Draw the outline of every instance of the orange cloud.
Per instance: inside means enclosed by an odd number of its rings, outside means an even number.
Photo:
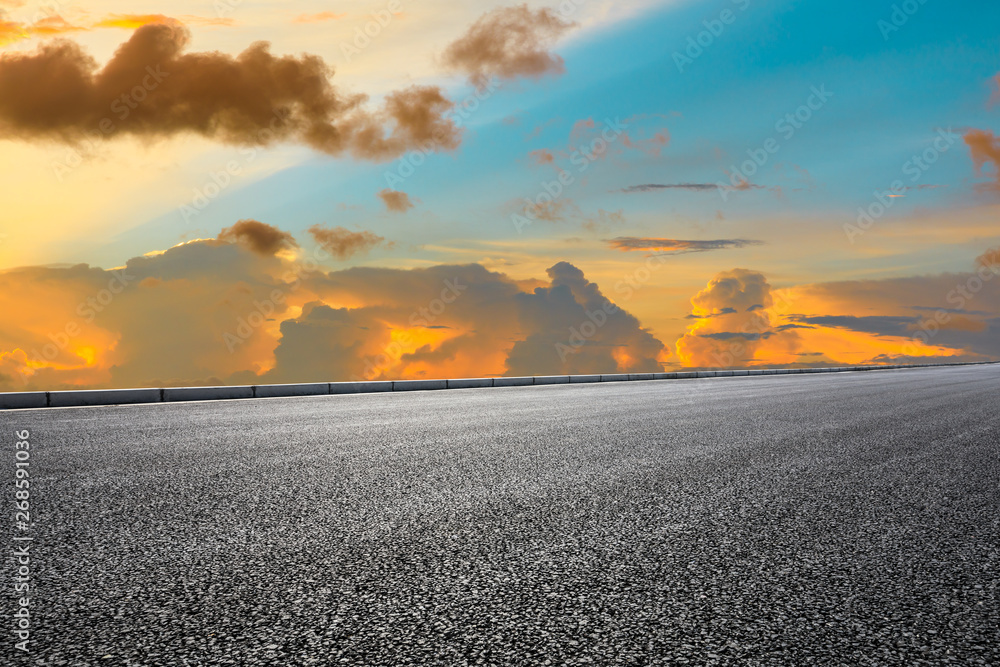
[[[443,56],[443,63],[451,69],[465,72],[474,86],[483,87],[493,76],[509,80],[520,77],[539,78],[547,74],[560,74],[564,72],[563,58],[550,52],[551,46],[575,24],[564,20],[555,12],[545,7],[534,11],[525,4],[494,9],[477,20],[462,37],[447,47]]]
[[[610,303],[578,268],[562,262],[549,269],[549,281],[519,282],[475,264],[407,270],[357,267],[334,272],[300,253],[281,252],[295,242],[286,232],[257,221],[242,221],[223,231],[217,239],[198,240],[129,260],[123,268],[109,271],[82,265],[69,268],[29,267],[0,272],[0,307],[24,316],[0,329],[0,391],[44,389],[348,380],[352,378],[404,378],[535,373],[656,371],[667,351],[632,315]],[[357,237],[321,227],[310,231],[317,240],[343,242],[346,251],[358,249]],[[373,239],[362,233],[361,246]]]
[[[369,231],[353,232],[343,227],[325,228],[319,225],[314,225],[307,229],[309,233],[322,248],[338,259],[343,260],[355,255],[365,253],[374,248],[385,243],[385,238]]]
[[[993,167],[995,183],[980,184],[978,188],[986,190],[1000,190],[1000,138],[995,137],[992,131],[977,130],[973,129],[966,133],[963,138],[970,150],[977,174],[981,174],[984,166],[988,163],[992,163]]]
[[[626,221],[623,210],[610,212],[603,209],[598,209],[597,215],[587,218],[582,225],[584,229],[592,232],[605,231],[617,226],[623,225]]]
[[[599,124],[591,117],[575,121],[571,127],[565,148],[552,151],[535,151],[531,155],[547,153],[562,157],[572,157],[571,161],[581,158],[591,161],[602,160],[613,155],[624,155],[628,150],[639,151],[651,157],[659,157],[671,139],[667,128],[631,128],[633,124],[646,120],[647,116],[637,115],[629,117],[622,121],[617,117],[613,120],[609,118]],[[639,187],[655,189],[659,186],[648,185]],[[627,192],[640,191],[627,189]]]
[[[651,156],[658,157],[661,155],[662,149],[668,145],[670,140],[669,132],[664,128],[654,133],[652,137],[645,139],[638,138],[633,140],[627,132],[623,134],[622,141],[624,146],[638,150]]]
[[[454,106],[437,87],[414,86],[387,94],[383,109],[376,111],[365,109],[366,95],[344,94],[330,83],[331,71],[321,58],[315,56],[277,57],[271,54],[266,43],[256,43],[236,57],[218,53],[184,53],[190,35],[181,24],[157,22],[141,26],[102,69],[74,43],[65,41],[44,44],[33,54],[0,53],[0,130],[8,137],[31,141],[43,138],[73,143],[95,135],[104,139],[123,133],[147,137],[162,137],[191,132],[227,143],[266,145],[281,140],[302,142],[317,150],[334,155],[346,153],[362,159],[387,161],[413,148],[452,150],[460,144],[461,132],[444,114]]]
[[[386,188],[377,193],[378,198],[382,200],[388,211],[399,213],[404,213],[408,210],[415,207],[406,192],[397,191]]]
[[[29,24],[23,24],[7,20],[0,17],[0,46],[31,38],[36,36],[47,37],[71,33],[87,29],[70,24],[59,15],[51,15]]]
[[[775,291],[762,274],[741,269],[720,273],[692,298],[691,325],[677,344],[678,359],[686,366],[711,367],[847,365],[915,362],[931,360],[983,360],[1000,358],[1000,337],[996,333],[1000,312],[1000,271],[983,271],[999,258],[991,250],[979,258],[976,272],[892,279],[806,285]]]
[[[319,12],[321,13],[307,14],[300,14],[293,19],[293,23],[300,23],[304,24],[325,22],[333,20],[337,20],[346,17],[346,13],[339,14],[329,11]]]
[[[540,165],[553,164],[555,159],[553,152],[547,149],[540,149],[529,152],[529,156],[535,163]]]
[[[556,222],[566,220],[568,215],[581,213],[572,198],[562,197],[558,199],[543,199],[533,202],[529,200],[511,202],[513,210],[531,220],[539,220],[549,222]]]
[[[744,269],[736,269],[717,274],[705,287],[691,298],[693,322],[676,346],[679,359],[683,365],[701,367],[727,367],[753,365],[761,361],[755,357],[764,340],[780,333],[775,329],[769,310],[773,304],[770,284],[762,273]]]
[[[181,23],[175,19],[159,14],[147,14],[143,15],[133,14],[113,14],[94,24],[94,27],[102,28],[106,27],[119,28],[133,30],[147,25],[156,24],[164,24],[171,25]]]
[[[244,219],[221,231],[218,237],[220,241],[243,244],[254,252],[263,255],[274,255],[284,249],[293,248],[298,246],[291,234],[270,225],[251,219]]]
[[[546,279],[518,281],[478,264],[440,265],[410,270],[364,267],[331,270],[309,257],[288,232],[255,220],[241,220],[212,239],[198,240],[129,260],[121,269],[107,270],[81,265],[69,267],[24,267],[0,272],[0,310],[19,314],[0,327],[0,391],[76,388],[348,380],[354,378],[411,378],[478,375],[656,371],[667,361],[671,350],[635,316],[613,303],[579,268],[563,261],[548,268]],[[837,365],[943,359],[978,360],[1000,357],[1000,248],[983,252],[975,269],[961,273],[773,288],[765,275],[745,269],[720,272],[691,298],[690,326],[677,344],[678,359],[686,366]],[[347,257],[385,242],[375,234],[315,226],[308,231],[330,254]]]
[[[987,250],[984,254],[977,257],[976,262],[978,266],[986,268],[991,268],[995,270],[1000,269],[1000,247]]]

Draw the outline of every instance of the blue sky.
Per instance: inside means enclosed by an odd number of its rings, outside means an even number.
[[[988,81],[996,69],[997,36],[986,16],[999,11],[982,2],[974,20],[951,4],[928,2],[884,40],[878,21],[892,19],[891,3],[841,2],[835,8],[804,2],[730,2],[702,2],[666,7],[570,43],[560,54],[566,59],[566,76],[508,83],[482,103],[466,120],[466,140],[456,154],[432,155],[404,184],[409,195],[420,203],[412,215],[433,212],[417,229],[380,212],[374,194],[386,186],[385,173],[399,165],[349,163],[300,151],[302,163],[244,187],[234,186],[193,220],[193,228],[211,231],[237,218],[256,217],[296,232],[320,221],[370,226],[419,245],[454,238],[501,239],[516,234],[504,205],[512,199],[534,196],[553,173],[531,165],[529,151],[565,147],[573,122],[661,114],[667,116],[631,123],[641,132],[666,127],[672,139],[661,160],[635,154],[596,164],[567,193],[585,215],[622,209],[631,225],[673,237],[693,223],[710,224],[719,211],[730,220],[795,215],[805,224],[829,224],[830,219],[850,216],[898,177],[910,184],[948,186],[913,192],[894,205],[891,215],[904,216],[922,208],[967,204],[973,176],[965,147],[958,143],[915,181],[901,170],[912,157],[931,147],[939,129],[989,126],[997,113],[985,104],[991,93]],[[724,202],[715,191],[624,194],[613,191],[639,183],[713,183],[727,180],[728,167],[741,164],[773,136],[781,147],[750,181],[769,188],[782,187],[782,197],[768,190],[737,192]],[[815,86],[833,94],[790,139],[775,130],[776,122],[806,102]],[[681,73],[673,58],[726,10],[734,18]],[[180,213],[173,210],[152,223],[164,243],[175,241]],[[533,236],[565,233],[539,224],[526,232]],[[460,85],[452,90],[458,100],[474,91]],[[150,242],[145,228],[135,243]],[[106,261],[120,247],[108,245]]]

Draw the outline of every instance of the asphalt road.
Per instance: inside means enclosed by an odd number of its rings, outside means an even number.
[[[1000,365],[858,373],[644,382],[8,412],[1,413],[5,506],[9,510],[4,581],[12,577],[14,430],[30,429],[33,605],[30,654],[14,650],[13,597],[5,584],[0,664],[67,665],[683,665],[1000,665]]]

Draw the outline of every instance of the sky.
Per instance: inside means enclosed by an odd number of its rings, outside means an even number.
[[[224,0],[0,2],[0,175],[5,201],[0,220],[0,391],[656,371],[683,368],[793,367],[1000,360],[1000,40],[996,2],[846,0],[835,6],[795,0],[571,0],[515,4],[402,0],[336,2]]]

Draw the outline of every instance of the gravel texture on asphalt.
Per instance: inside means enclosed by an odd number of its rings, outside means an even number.
[[[0,412],[8,533],[13,536],[14,430],[30,429],[33,592],[31,653],[13,649],[13,590],[6,584],[0,665],[1000,665],[1000,365],[858,373],[641,382]],[[5,582],[17,571],[8,538]]]

